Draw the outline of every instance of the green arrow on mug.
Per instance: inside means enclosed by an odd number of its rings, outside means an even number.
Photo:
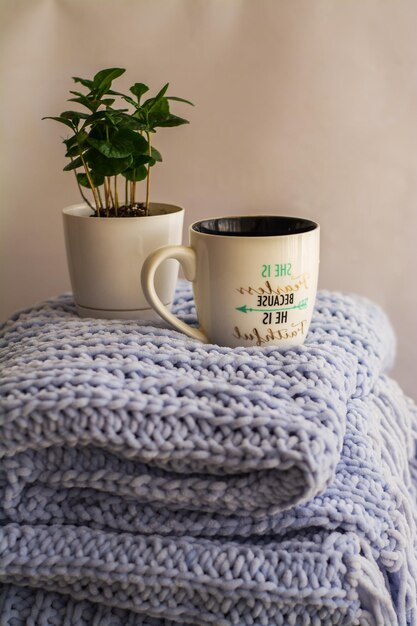
[[[309,299],[305,298],[296,305],[286,308],[274,308],[270,309],[250,308],[244,305],[240,307],[236,307],[236,309],[244,313],[253,312],[271,312],[286,311],[296,309],[302,310],[308,307],[308,300]]]

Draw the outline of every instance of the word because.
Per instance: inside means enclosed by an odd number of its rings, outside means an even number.
[[[286,305],[293,304],[294,298],[294,293],[288,293],[290,294],[272,295],[257,296],[257,306],[262,307],[269,306],[269,307]]]

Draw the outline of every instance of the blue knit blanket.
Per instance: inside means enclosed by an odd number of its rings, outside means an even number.
[[[200,344],[167,327],[127,321],[78,319],[71,296],[62,296],[14,315],[1,329],[0,477],[0,626],[174,626],[180,624],[227,626],[417,625],[416,461],[417,413],[413,404],[387,375],[394,356],[394,336],[383,311],[363,298],[320,291],[306,345],[295,348],[228,348]],[[174,309],[188,323],[196,322],[190,287],[180,282]]]

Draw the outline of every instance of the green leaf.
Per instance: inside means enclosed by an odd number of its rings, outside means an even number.
[[[163,87],[157,94],[154,99],[157,101],[164,96],[169,86],[169,83],[166,83]]]
[[[72,77],[73,81],[77,83],[79,83],[86,87],[90,89],[92,89],[93,85],[93,81],[86,79],[85,79],[78,77]]]
[[[101,101],[100,97],[99,97],[95,98],[93,98],[90,100],[91,106],[91,110],[94,112],[96,112],[100,106],[101,105]],[[99,94],[99,96],[100,96],[103,94]]]
[[[88,115],[87,114],[83,112],[73,111],[65,111],[60,114],[61,119],[62,118],[63,118],[67,119],[72,122],[72,124],[76,127],[78,127],[81,119],[87,119]]]
[[[65,155],[66,157],[70,157],[79,156],[80,152],[83,152],[86,146],[86,141],[88,137],[87,133],[82,130],[75,134],[71,137],[62,142],[66,145],[67,151]]]
[[[76,143],[69,148],[68,148],[64,156],[69,158],[72,157],[77,157],[80,153],[80,149],[79,149],[77,144]]]
[[[94,138],[90,136],[87,142],[102,154],[107,157],[119,159],[128,156],[133,153],[146,153],[148,149],[148,142],[140,135],[131,130],[122,128],[111,135],[108,141]]]
[[[139,105],[140,101],[140,100],[143,94],[149,91],[149,87],[143,83],[136,83],[131,87],[130,88],[130,92],[137,97],[137,101]]]
[[[147,139],[138,133],[136,132],[130,131],[128,132],[133,132],[134,137],[132,153],[137,154],[135,155],[142,154],[148,154],[148,152],[149,148]]]
[[[170,115],[169,110],[169,106],[168,102],[164,97],[162,99],[156,102],[149,108],[148,113],[147,119],[149,128],[153,130],[156,126],[160,126],[162,122],[168,119]]]
[[[144,122],[126,113],[126,109],[111,110],[101,109],[88,118],[88,125],[95,126],[97,120],[102,119],[104,123],[106,121],[114,127],[121,127],[132,130],[145,130],[146,126]],[[104,124],[100,125],[104,127]]]
[[[95,172],[90,171],[90,177],[92,181],[94,186],[97,187],[101,186],[104,182],[104,176]],[[78,181],[80,185],[84,187],[91,188],[89,181],[85,173],[77,173],[76,176]]]
[[[122,75],[126,70],[121,68],[108,68],[100,71],[94,76],[93,82],[93,86],[94,90],[100,92],[104,92],[109,89],[111,85],[113,80]]]
[[[161,98],[159,99],[153,98],[148,100],[143,104],[143,108],[147,111],[149,115],[152,114],[152,116],[165,116],[169,115],[169,104],[167,98]]]
[[[189,122],[189,121],[183,118],[171,114],[170,113],[168,118],[164,120],[162,120],[153,126],[166,127],[173,127],[182,125],[190,123]]]
[[[135,168],[130,168],[127,170],[123,172],[123,176],[128,180],[133,181],[139,181],[143,180],[147,177],[148,171],[146,167],[144,166],[140,166]]]
[[[109,120],[110,118],[106,109],[100,109],[100,110],[93,112],[88,118],[84,126],[96,125],[98,123],[102,121]]]
[[[136,108],[139,106],[137,102],[132,98],[131,97],[126,95],[120,94],[123,99],[130,104]]]
[[[133,124],[132,128],[136,128],[138,130],[146,130],[147,128],[146,118],[143,111],[140,109],[135,112],[132,116],[130,116],[133,120]]]
[[[144,154],[136,154],[132,155],[133,159],[132,163],[131,168],[136,168],[142,165],[148,165],[146,164],[151,163],[153,164],[155,162],[153,158],[148,155]]]
[[[80,167],[83,167],[83,162],[81,158],[82,157],[76,157],[78,158],[74,159],[68,164],[63,168],[63,171],[70,171],[74,169],[76,169]]]
[[[97,139],[90,136],[88,139],[88,143],[96,149],[100,153],[107,157],[115,157],[117,158],[126,156],[130,151],[123,150],[121,155],[119,149],[113,147],[111,143],[103,139]]]
[[[70,120],[79,120],[80,118],[84,119],[88,117],[89,116],[85,113],[77,111],[65,111],[60,114],[60,116]]]
[[[154,148],[155,147],[151,147],[151,155],[154,160],[158,162],[162,162],[162,156],[159,151]]]
[[[75,129],[73,123],[69,120],[65,118],[58,116],[45,116],[47,117],[43,117],[42,120],[47,119],[51,119],[59,122],[65,125],[70,128],[71,128],[71,130],[75,131]]]
[[[123,121],[127,113],[128,109],[114,109],[108,108],[110,109],[103,110],[104,117],[112,126],[117,127],[122,119]]]
[[[123,158],[110,158],[105,156],[100,152],[94,149],[95,150],[89,150],[87,154],[87,163],[92,170],[99,175],[108,176],[113,176],[122,172],[132,165],[133,159],[131,155]]]
[[[107,95],[118,96],[124,99],[136,107],[137,105],[136,101],[121,92],[116,91],[111,89],[110,89],[106,91],[106,93]]]
[[[82,92],[71,90],[68,92],[74,95],[88,99],[87,95],[82,93]]]
[[[71,91],[69,92],[77,96],[76,98],[71,98],[67,100],[70,102],[76,102],[81,104],[87,108],[91,111],[95,111],[96,107],[86,95],[79,92]]]
[[[96,111],[98,107],[97,101],[93,99],[93,100],[86,98],[76,97],[78,98],[72,98],[67,100],[71,102],[76,102],[81,104],[87,108],[92,112]]]
[[[192,106],[196,106],[190,101],[182,98],[171,96],[167,96],[165,97],[169,100],[172,100],[181,102],[189,104]]]

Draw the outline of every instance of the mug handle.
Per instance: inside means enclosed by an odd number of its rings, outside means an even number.
[[[156,250],[148,256],[143,265],[141,273],[141,282],[143,291],[149,303],[161,317],[175,328],[192,338],[205,343],[210,342],[202,330],[190,326],[171,313],[168,309],[162,302],[156,292],[154,284],[155,273],[160,264],[164,261],[170,258],[178,260],[183,268],[184,274],[187,280],[192,281],[195,279],[196,269],[196,255],[194,250],[190,247],[174,245],[167,245]]]

